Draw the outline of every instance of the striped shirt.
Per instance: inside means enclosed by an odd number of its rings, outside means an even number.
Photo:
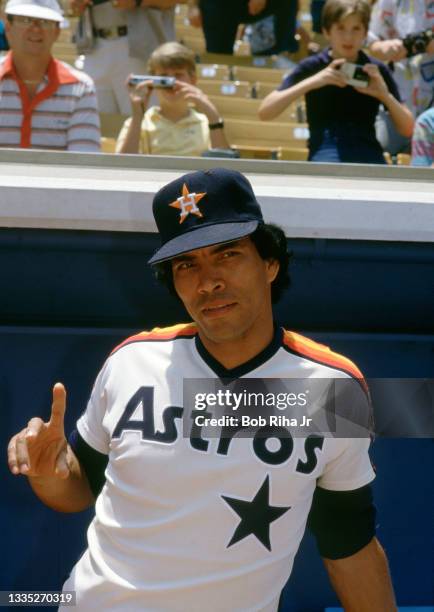
[[[46,149],[91,152],[98,152],[100,148],[100,129],[94,83],[89,76],[60,61],[51,58],[45,77],[38,87],[35,96],[30,100],[26,87],[18,75],[14,66],[11,51],[0,59],[0,147]]]
[[[412,143],[412,157],[411,164],[414,166],[430,166],[434,165],[434,108],[430,108],[419,116],[416,122],[413,134]]]

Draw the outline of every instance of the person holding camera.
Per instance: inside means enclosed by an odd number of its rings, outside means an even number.
[[[361,50],[368,30],[371,8],[367,0],[327,0],[322,15],[323,32],[331,47],[301,61],[283,81],[278,90],[271,93],[263,101],[259,110],[260,118],[267,121],[276,117],[298,98],[305,95],[306,99],[307,119],[310,131],[309,148],[309,161],[325,162],[372,163],[380,164],[385,163],[382,149],[375,135],[375,118],[381,103],[386,107],[397,130],[407,137],[411,136],[414,121],[410,111],[401,101],[398,89],[387,67],[380,62],[369,57]]]
[[[369,50],[374,57],[391,65],[394,77],[397,83],[403,100],[416,118],[425,110],[432,106],[434,97],[434,13],[428,0],[378,0],[374,6],[368,34]],[[377,135],[386,150],[393,154],[410,151],[410,138],[403,138],[399,136],[387,116],[381,112],[377,124]]]
[[[152,54],[149,61],[149,78],[134,85],[131,78],[127,84],[130,94],[132,114],[126,121],[118,137],[116,148],[116,153],[138,153],[168,155],[199,156],[205,151],[211,148],[230,149],[224,133],[224,124],[216,108],[206,95],[196,85],[196,66],[193,52],[185,46],[175,42],[169,42],[157,48]],[[147,109],[152,91],[155,91],[160,104]],[[153,77],[169,77],[164,79]]]
[[[69,0],[72,12],[80,18],[75,35],[77,52],[84,57],[78,66],[92,77],[96,86],[99,111],[105,113],[114,113],[129,114],[130,104],[128,93],[123,86],[128,73],[144,73],[151,53],[157,47],[165,42],[176,39],[174,25],[174,5],[183,3],[187,0]]]

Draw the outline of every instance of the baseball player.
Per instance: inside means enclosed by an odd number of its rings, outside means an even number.
[[[36,417],[9,442],[8,453],[10,471],[27,476],[36,495],[50,508],[73,513],[95,504],[95,516],[88,530],[88,546],[64,585],[64,591],[77,591],[77,610],[191,612],[276,611],[308,520],[335,589],[345,609],[360,612],[393,612],[396,608],[385,555],[375,536],[375,512],[369,483],[375,478],[368,455],[369,437],[341,438],[319,435],[295,436],[280,427],[267,436],[243,436],[240,427],[217,428],[214,437],[194,421],[189,400],[184,402],[183,380],[240,381],[247,379],[342,379],[355,381],[360,390],[365,384],[355,364],[324,346],[273,324],[272,306],[288,283],[286,240],[282,229],[266,224],[250,184],[244,176],[232,170],[217,169],[186,174],[163,187],[154,198],[154,214],[163,244],[150,260],[159,278],[181,299],[193,322],[136,334],[114,349],[98,375],[87,407],[67,441],[64,431],[65,389],[61,384],[54,385],[51,417],[47,423]],[[202,417],[213,413],[211,399]],[[366,412],[369,405],[363,390]]]

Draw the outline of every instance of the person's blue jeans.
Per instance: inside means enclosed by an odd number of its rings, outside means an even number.
[[[309,161],[317,162],[338,163],[352,163],[385,164],[383,153],[379,144],[372,135],[362,134],[359,129],[351,124],[347,124],[338,129],[325,129],[318,131],[311,130]]]

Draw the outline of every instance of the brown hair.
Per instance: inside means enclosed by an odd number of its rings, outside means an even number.
[[[322,28],[327,32],[331,29],[332,25],[351,15],[355,15],[359,17],[366,31],[368,31],[371,13],[371,4],[366,0],[327,0],[323,8],[321,18]]]
[[[178,42],[167,42],[155,49],[149,58],[148,67],[150,74],[155,75],[159,69],[174,69],[178,68],[183,69],[187,69],[191,74],[195,74],[196,70],[196,65],[194,52]]]

